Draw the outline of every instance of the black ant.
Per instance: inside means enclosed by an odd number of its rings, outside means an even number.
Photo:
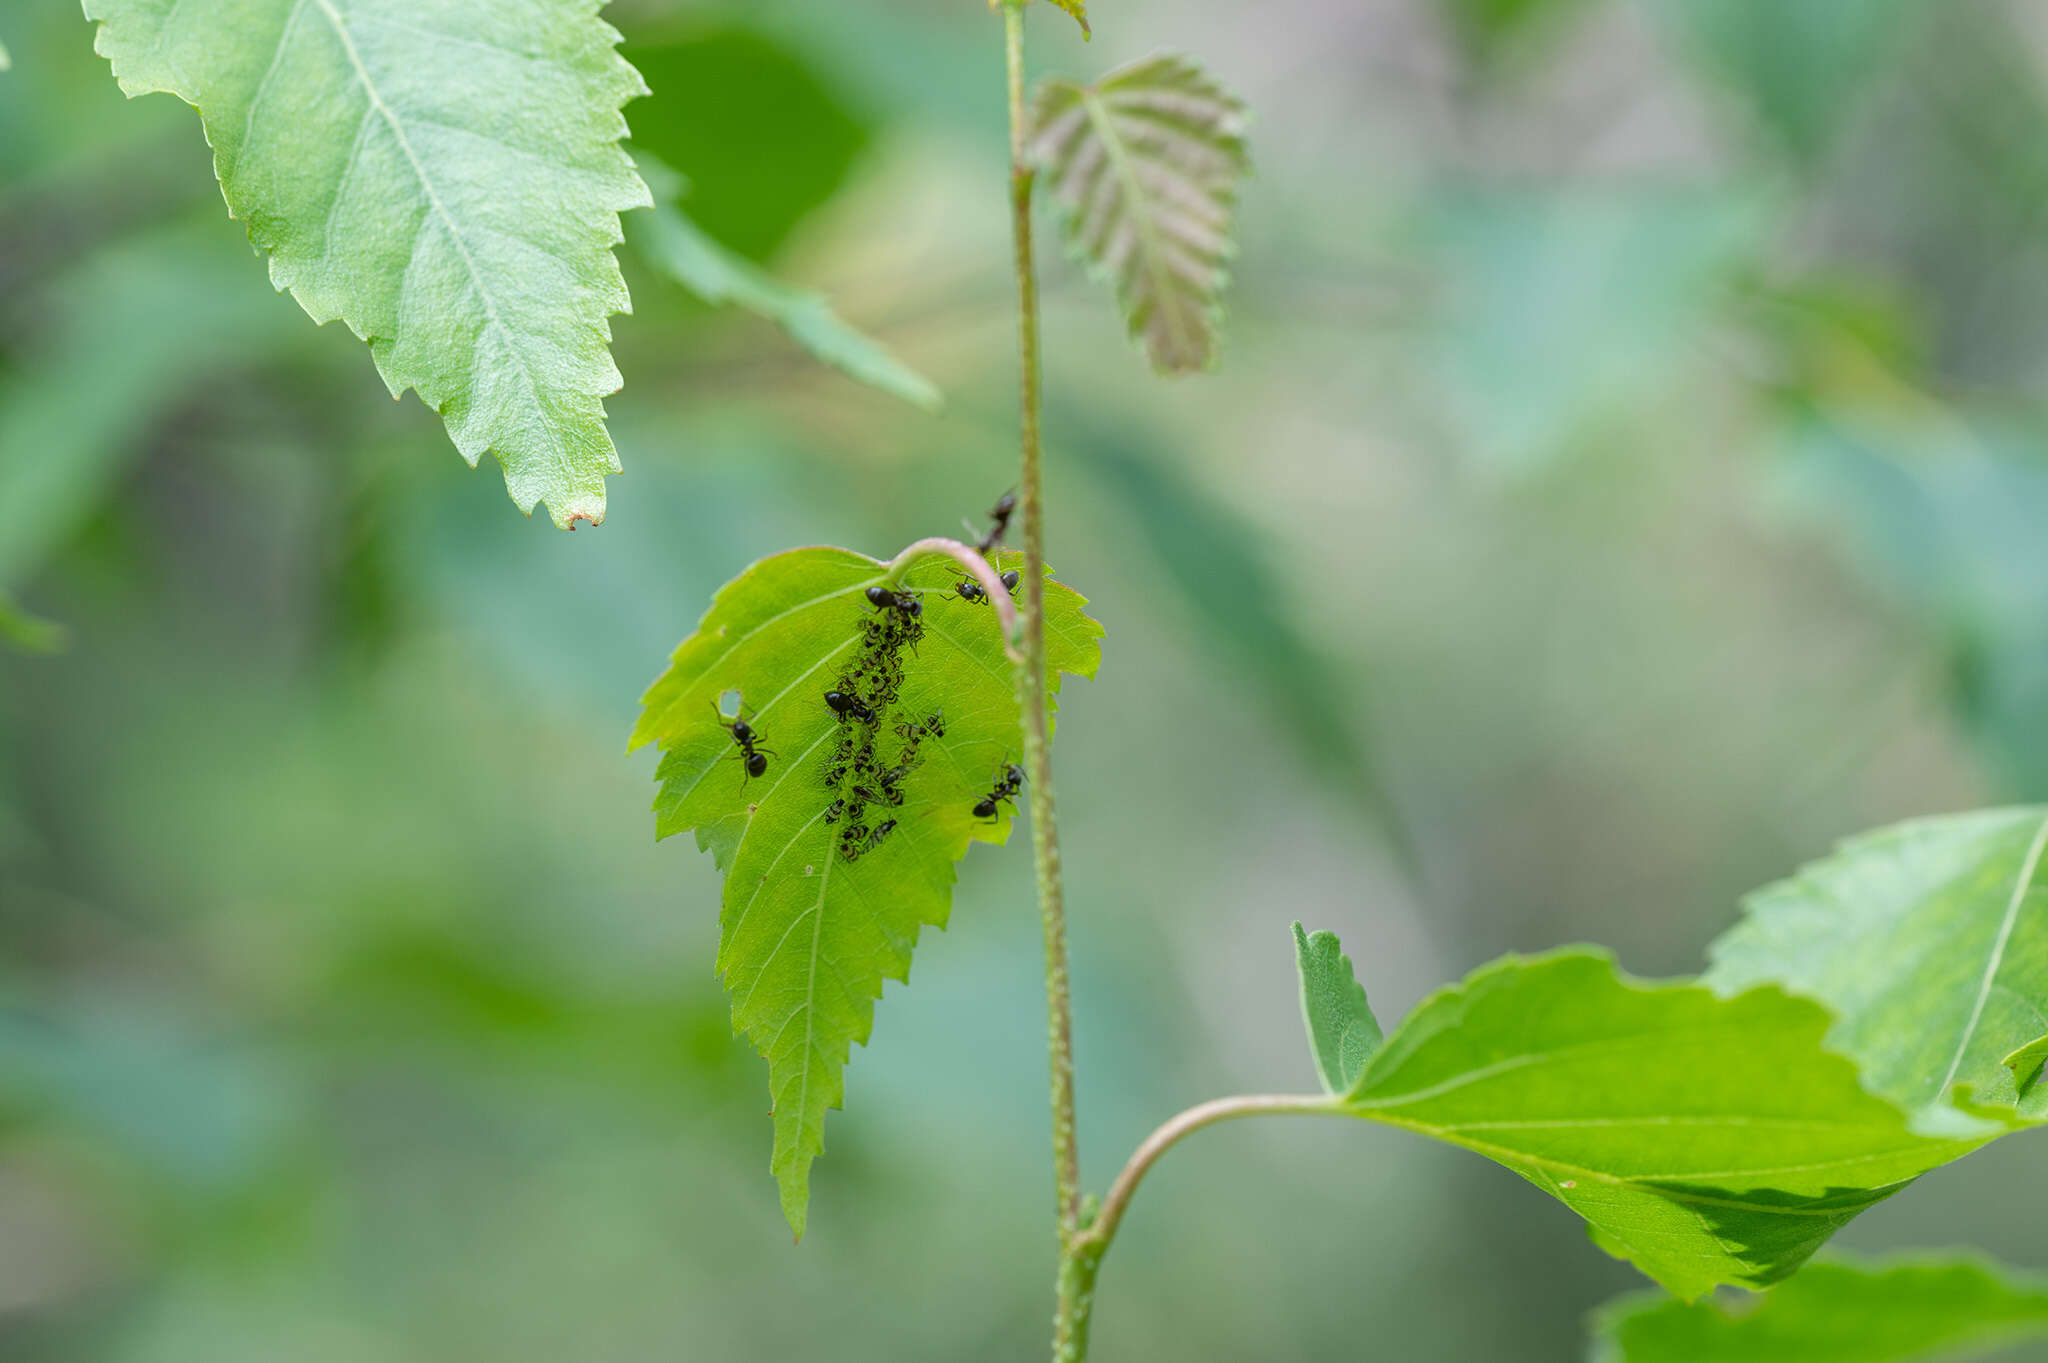
[[[1026,778],[1021,767],[1011,762],[1002,767],[990,793],[974,805],[972,812],[978,818],[994,821],[999,815],[999,802],[1014,802],[1014,797],[1020,792]]]
[[[915,619],[922,614],[922,602],[914,592],[905,591],[899,592],[878,584],[866,589],[867,600],[879,610],[894,609],[907,618]]]
[[[985,555],[1001,542],[1007,531],[1009,522],[1016,506],[1015,492],[1006,492],[990,510],[987,514],[991,521],[990,529],[981,539],[976,547]]]
[[[855,695],[837,691],[829,691],[823,694],[825,702],[841,720],[851,717],[864,723],[874,723],[875,715],[873,709]]]
[[[985,604],[988,599],[988,591],[978,583],[972,580],[962,580],[955,585],[955,594],[962,599],[975,604]],[[1000,580],[1013,599],[1021,577],[1020,572],[1014,568],[1000,574]]]
[[[755,747],[758,736],[756,732],[743,716],[736,716],[728,721],[717,702],[713,700],[714,710],[718,716],[720,726],[728,731],[741,750],[736,756],[742,759],[747,779],[761,777],[767,769],[769,756],[775,755],[773,750]]]

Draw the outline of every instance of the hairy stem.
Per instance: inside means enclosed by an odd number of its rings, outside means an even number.
[[[1044,514],[1040,433],[1041,373],[1038,304],[1031,221],[1033,174],[1026,151],[1028,133],[1023,70],[1023,0],[1003,0],[1011,155],[1010,188],[1019,312],[1020,364],[1020,497],[1023,525],[1025,610],[1019,680],[1025,765],[1029,780],[1032,832],[1042,925],[1047,1006],[1053,1155],[1060,1259],[1053,1350],[1059,1363],[1077,1363],[1085,1357],[1088,1304],[1092,1297],[1092,1273],[1084,1275],[1071,1247],[1080,1235],[1079,1161],[1074,1109],[1071,1007],[1062,879],[1050,757],[1044,609]]]
[[[1071,1248],[1098,1261],[1113,1239],[1127,1207],[1145,1175],[1167,1150],[1187,1135],[1212,1125],[1244,1117],[1264,1115],[1344,1115],[1336,1098],[1326,1094],[1307,1095],[1242,1095],[1213,1100],[1183,1111],[1162,1124],[1137,1148],[1113,1183],[1092,1223]]]

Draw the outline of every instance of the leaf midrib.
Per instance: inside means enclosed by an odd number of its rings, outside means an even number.
[[[1963,1028],[1949,1066],[1933,1097],[1938,1102],[1954,1083],[1967,1050],[1974,1039],[2016,925],[2019,912],[2038,872],[2044,853],[2048,848],[2048,818],[2044,818],[2029,845],[2010,895],[1981,980],[1969,1019]]]
[[[1088,118],[1105,147],[1115,171],[1132,205],[1132,218],[1144,247],[1142,253],[1157,301],[1156,306],[1165,317],[1178,354],[1185,354],[1193,339],[1182,329],[1180,314],[1170,282],[1163,269],[1163,250],[1150,210],[1150,198],[1136,174],[1113,119],[1096,89],[1081,86],[1080,92]]]
[[[1352,1109],[1358,1116],[1466,1148],[1510,1167],[1521,1166],[1632,1191],[1638,1191],[1677,1202],[1794,1217],[1823,1218],[1839,1216],[1846,1208],[1793,1207],[1748,1201],[1737,1196],[1718,1197],[1671,1185],[1676,1182],[1723,1177],[1750,1177],[1785,1172],[1805,1172],[1864,1164],[1910,1152],[1917,1147],[1910,1145],[1857,1157],[1763,1170],[1622,1176],[1549,1156],[1542,1156],[1461,1135],[1454,1129],[1415,1119]],[[1852,1190],[1872,1197],[1873,1201],[1913,1181],[1909,1178],[1879,1187]]]
[[[540,406],[540,391],[524,354],[501,319],[495,297],[486,286],[471,249],[413,147],[400,118],[383,97],[362,58],[347,24],[330,0],[314,0],[329,21],[358,80],[374,108],[382,116],[407,159],[435,217],[442,222],[461,257],[472,286],[483,307],[491,330],[503,341],[535,406]],[[570,460],[552,423],[539,423],[547,433],[556,473],[566,486],[574,481]],[[281,35],[273,66],[281,59],[283,46],[306,0],[299,0]],[[255,103],[252,99],[251,118],[253,123]]]

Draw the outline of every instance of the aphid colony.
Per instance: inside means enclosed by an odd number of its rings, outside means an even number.
[[[840,726],[837,744],[822,774],[824,784],[838,793],[822,815],[826,823],[839,826],[837,841],[840,857],[850,862],[880,845],[899,825],[893,816],[868,825],[869,810],[901,808],[905,802],[904,782],[922,762],[921,746],[927,737],[944,737],[943,712],[895,723],[891,731],[902,742],[886,763],[879,752],[882,723],[895,706],[904,681],[903,654],[908,649],[913,656],[924,631],[923,602],[918,592],[875,585],[865,592],[874,611],[862,620],[862,648],[823,699]],[[719,725],[732,735],[745,775],[742,782],[765,774],[772,750],[758,746],[760,735],[743,715],[728,720],[719,709]],[[995,821],[1002,803],[1013,804],[1025,781],[1021,767],[1006,762],[997,772],[992,789],[971,808],[976,817]],[[952,594],[973,604],[987,604],[987,591],[970,579],[957,583]],[[999,579],[1013,595],[1019,582],[1018,571],[1008,570]],[[999,534],[1009,509],[1000,502],[994,516]]]
[[[904,679],[902,654],[915,648],[923,634],[923,603],[917,594],[876,585],[866,595],[876,610],[862,621],[862,648],[824,700],[841,725],[837,746],[823,773],[824,784],[840,792],[824,812],[825,823],[839,825],[838,851],[849,863],[882,843],[898,826],[895,817],[884,817],[870,827],[867,820],[870,807],[895,808],[904,805],[904,782],[922,760],[920,748],[925,737],[944,735],[942,714],[897,723],[893,731],[902,741],[892,760],[884,763],[878,751],[882,721],[894,707]]]

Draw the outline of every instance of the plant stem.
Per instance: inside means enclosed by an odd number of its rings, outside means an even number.
[[[1071,1247],[1076,1253],[1091,1255],[1097,1262],[1107,1249],[1140,1182],[1165,1151],[1186,1136],[1211,1125],[1239,1118],[1262,1115],[1344,1115],[1336,1098],[1326,1094],[1307,1095],[1242,1095],[1213,1100],[1183,1111],[1162,1124],[1137,1148],[1113,1183],[1092,1223]]]
[[[1023,525],[1025,610],[1019,683],[1036,873],[1041,913],[1048,1020],[1053,1157],[1060,1256],[1053,1352],[1058,1363],[1077,1363],[1085,1357],[1088,1306],[1092,1296],[1092,1275],[1071,1249],[1080,1234],[1079,1162],[1074,1107],[1071,1006],[1061,867],[1050,757],[1044,609],[1044,512],[1040,431],[1041,373],[1038,303],[1031,223],[1033,172],[1028,159],[1023,63],[1023,0],[1003,0],[1011,156],[1010,187],[1019,314],[1020,364],[1020,497]]]
[[[926,557],[941,556],[953,558],[969,575],[977,580],[996,610],[1001,628],[1005,652],[1012,663],[1022,666],[1025,660],[1018,646],[1020,619],[1008,590],[985,558],[975,549],[961,542],[943,537],[932,537],[913,542],[885,565],[883,585],[894,589],[910,565]]]

